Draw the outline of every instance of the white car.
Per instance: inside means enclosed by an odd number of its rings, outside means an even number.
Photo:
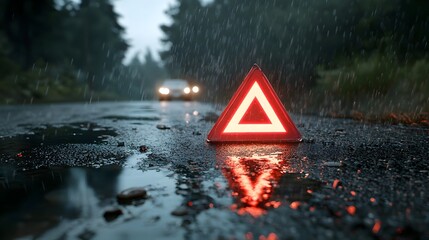
[[[167,81],[166,79],[158,90],[158,96],[159,100],[170,100],[174,99],[191,100],[198,94],[200,90],[198,86],[191,86],[188,82],[188,81],[181,79],[168,79]]]

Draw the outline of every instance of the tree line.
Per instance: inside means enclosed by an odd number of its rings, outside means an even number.
[[[158,72],[161,67],[150,61],[147,66],[139,61],[139,72],[136,73],[137,62],[135,60],[132,67],[124,66],[123,61],[129,45],[124,36],[125,30],[118,22],[119,15],[115,11],[113,3],[109,0],[83,0],[79,1],[65,0],[60,1],[52,0],[5,0],[0,2],[0,92],[2,96],[2,101],[22,103],[22,99],[46,99],[54,101],[59,100],[82,100],[91,98],[94,93],[106,98],[139,99],[143,96],[148,95],[149,90],[143,92],[142,87],[142,82],[149,82],[140,73],[142,68],[146,68],[145,72],[152,71],[151,66]],[[149,57],[149,61],[154,60]]]
[[[214,0],[204,5],[198,0],[177,0],[176,4],[167,11],[173,22],[161,27],[165,34],[164,42],[169,48],[160,55],[170,71],[175,74],[203,81],[212,92],[210,98],[222,100],[218,93],[226,91],[230,92],[237,88],[245,74],[255,62],[259,64],[281,94],[287,96],[295,92],[301,93],[318,85],[326,70],[337,70],[345,74],[360,70],[353,69],[347,73],[342,70],[349,65],[357,66],[367,62],[375,55],[382,56],[369,68],[377,71],[379,65],[386,61],[393,62],[393,68],[415,62],[428,57],[429,23],[429,2],[424,0],[352,0],[348,1],[338,0],[307,0],[303,1],[291,0]],[[361,81],[373,81],[370,86],[377,88],[377,78],[389,76],[396,69],[386,69],[390,72],[379,72],[372,79]],[[356,79],[347,79],[352,83],[352,88],[357,89],[366,84],[355,85]],[[334,88],[335,80],[330,87]]]

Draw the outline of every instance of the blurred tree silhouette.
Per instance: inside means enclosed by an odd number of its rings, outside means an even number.
[[[217,93],[227,91],[230,95],[235,90],[250,67],[255,62],[261,66],[281,96],[303,97],[303,93],[311,94],[312,88],[319,88],[319,83],[316,79],[325,77],[317,70],[352,69],[344,68],[344,64],[382,64],[378,61],[391,61],[390,68],[384,68],[375,66],[370,68],[386,71],[372,75],[382,79],[359,79],[361,86],[372,86],[368,92],[356,91],[360,94],[372,94],[380,91],[379,97],[383,97],[397,86],[398,79],[386,79],[390,76],[400,76],[392,73],[398,67],[413,63],[428,56],[429,26],[429,2],[422,0],[411,1],[407,0],[373,0],[353,1],[331,0],[322,1],[316,0],[297,1],[293,0],[251,0],[247,1],[233,0],[219,0],[203,5],[197,0],[177,0],[177,4],[165,12],[172,18],[172,23],[161,27],[165,34],[164,42],[168,49],[161,55],[171,73],[181,76],[197,78],[213,90],[211,99],[225,101]],[[355,96],[348,96],[351,102],[356,100]],[[373,58],[374,53],[385,57]],[[347,82],[356,78],[342,78]],[[365,83],[361,81],[373,81],[375,83]],[[356,70],[362,69],[357,66]]]
[[[331,65],[338,56],[350,56],[356,54],[369,56],[372,51],[385,47],[393,47],[404,56],[414,57],[424,55],[427,51],[429,8],[427,1],[410,2],[406,0],[356,1],[345,1],[337,0],[321,1],[315,0],[297,1],[251,0],[247,1],[231,0],[216,0],[203,7],[198,0],[178,0],[177,5],[167,11],[174,23],[161,27],[165,34],[164,42],[171,47],[161,55],[172,72],[184,75],[198,75],[214,66],[221,69],[222,75],[241,74],[240,70],[249,68],[252,62],[258,62],[266,71],[278,74],[282,72],[297,77],[303,77],[309,81],[309,76],[315,73],[315,67],[320,64]]]
[[[152,54],[150,50],[148,48],[144,57],[144,63],[142,67],[142,76],[143,82],[142,86],[144,86],[143,89],[143,96],[146,98],[155,98],[157,90],[156,87],[161,81],[168,77],[168,75],[165,69],[154,59]]]
[[[176,6],[167,11],[173,21],[171,25],[161,27],[165,34],[164,42],[171,47],[161,55],[167,66],[172,72],[181,75],[203,78],[210,87],[216,89],[222,86],[226,89],[234,89],[239,82],[235,81],[239,75],[241,78],[254,62],[258,63],[270,77],[275,85],[282,85],[281,79],[286,79],[297,88],[312,84],[316,65],[323,63],[330,63],[338,53],[342,53],[354,44],[355,38],[352,25],[356,24],[357,18],[347,19],[355,15],[354,2],[344,1],[329,1],[329,4],[315,0],[303,1],[279,1],[257,0],[243,1],[233,0],[229,1],[217,0],[203,7],[198,0],[179,0]]]
[[[156,84],[166,78],[168,75],[164,68],[153,58],[151,51],[147,49],[142,63],[139,58],[140,53],[136,53],[128,65],[124,67],[121,77],[123,80],[121,84],[123,86],[118,86],[119,89],[121,89],[122,93],[132,99],[152,99],[157,96],[153,93],[156,93]],[[125,86],[122,84],[126,83]]]
[[[55,61],[62,58],[63,54],[60,46],[62,43],[62,25],[63,19],[59,11],[55,9],[55,0],[49,0],[31,1],[25,0],[8,0],[4,2],[2,27],[11,47],[10,55],[12,60],[16,62],[24,68],[31,67],[37,60],[42,59],[46,62]]]
[[[84,99],[85,96],[90,97],[85,89],[82,94],[75,91],[85,84],[91,92],[114,91],[111,87],[115,82],[120,81],[118,72],[122,65],[122,61],[128,46],[123,37],[124,29],[118,22],[118,17],[110,0],[83,0],[79,3],[69,0],[60,2],[53,0],[42,0],[38,1],[26,0],[5,0],[0,2],[0,59],[1,65],[0,70],[2,85],[0,92],[5,92],[9,102],[25,98],[38,99],[48,98],[52,95],[60,96],[64,94],[64,100]],[[40,80],[46,84],[46,94],[34,94],[39,90]],[[10,93],[7,89],[19,87],[12,84],[20,82],[22,90],[13,89]],[[72,93],[60,86],[66,84]],[[37,89],[24,89],[35,85]],[[38,81],[34,85],[31,81]],[[59,100],[55,96],[52,100]],[[58,88],[62,89],[60,94]],[[22,91],[27,91],[24,95]]]
[[[113,6],[108,0],[82,0],[72,19],[73,23],[70,31],[74,32],[72,41],[75,45],[75,49],[73,57],[76,61],[76,65],[88,75],[85,76],[91,90],[98,90],[104,88],[108,81],[114,80],[115,75],[115,70],[119,67],[127,49],[128,45],[122,36],[124,32],[124,28],[117,22],[118,16],[114,11]]]

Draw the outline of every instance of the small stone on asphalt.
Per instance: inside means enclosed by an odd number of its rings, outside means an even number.
[[[157,126],[156,124],[156,128],[160,129],[161,130],[166,130],[171,128],[167,126],[162,124],[158,124]]]
[[[136,188],[131,188],[124,190],[118,194],[117,195],[117,200],[119,204],[123,204],[128,205],[126,204],[131,204],[136,201],[144,199],[148,198],[147,197],[147,192],[144,188],[138,187],[134,187]]]
[[[343,165],[344,164],[340,161],[341,162],[325,162],[324,161],[323,166],[332,167],[342,167]]]
[[[219,116],[220,115],[215,114],[217,113],[211,112],[207,112],[202,118],[201,120],[204,121],[213,122],[217,121],[217,120]]]
[[[104,219],[108,222],[110,222],[114,220],[118,217],[123,214],[122,210],[120,209],[113,209],[105,211],[103,215]]]
[[[171,214],[175,216],[184,216],[188,214],[188,212],[189,212],[187,207],[183,206],[179,206],[179,207],[172,211]]]
[[[303,141],[305,143],[314,143],[315,141],[315,139],[313,138],[304,138]]]
[[[142,154],[143,153],[147,152],[148,148],[147,146],[143,145],[142,144],[139,148],[139,150]]]

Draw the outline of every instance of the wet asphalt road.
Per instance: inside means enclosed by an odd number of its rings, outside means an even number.
[[[192,102],[121,102],[115,103],[39,105],[29,106],[0,106],[0,239],[23,238],[62,239],[352,239],[429,239],[429,128],[361,123],[351,120],[291,115],[305,140],[298,144],[240,144],[212,145],[205,142],[206,136],[223,108],[204,103]],[[143,188],[148,195],[128,203],[118,202],[117,194],[132,187]]]

